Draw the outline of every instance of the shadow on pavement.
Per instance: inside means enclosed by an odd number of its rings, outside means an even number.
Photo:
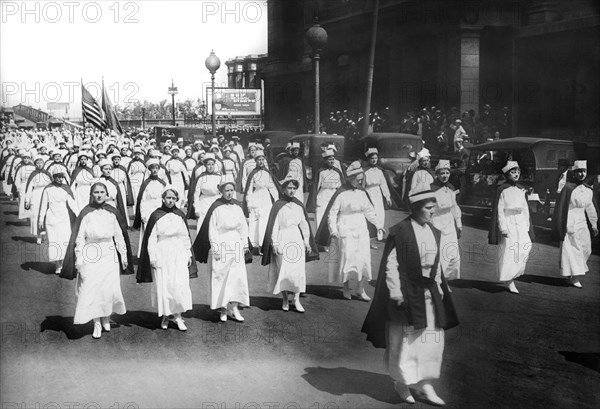
[[[128,311],[122,315],[114,314],[111,316],[112,322],[113,321],[120,326],[130,327],[134,325],[148,329],[153,330],[160,329],[161,319],[155,312],[141,311]]]
[[[250,296],[250,303],[251,307],[256,307],[264,311],[275,310],[281,310],[282,302],[282,297],[274,295],[272,297],[258,296]],[[308,291],[308,285],[307,287],[307,293]]]
[[[307,367],[302,377],[306,381],[312,386],[320,391],[326,392],[338,396],[345,394],[352,394],[365,395],[378,401],[394,404],[400,403],[400,400],[395,391],[391,378],[387,375],[365,371],[340,367],[334,368],[312,367]]]
[[[22,264],[21,263],[21,268],[27,271],[34,270],[45,275],[55,275],[55,264],[51,262],[27,262]]]
[[[306,285],[306,293],[314,295],[320,297],[331,299],[344,299],[343,296],[342,287],[338,286],[324,285]]]
[[[35,244],[36,242],[36,237],[28,236],[13,236],[11,237],[13,241],[23,241],[23,242]]]
[[[14,221],[7,221],[6,224],[8,226],[15,226],[22,227],[29,226],[29,221],[27,220],[23,220],[25,221],[12,222]]]
[[[4,214],[7,215],[17,215],[20,213],[17,211],[5,211]]]
[[[47,316],[40,326],[40,332],[49,331],[63,332],[70,340],[81,338],[92,333],[93,327],[92,323],[81,325],[73,325],[73,317],[51,316]]]
[[[600,373],[600,353],[580,353],[572,351],[558,351],[558,353],[564,357],[567,361],[576,363]]]
[[[500,283],[487,282],[483,281],[469,280],[464,280],[460,279],[458,280],[453,280],[449,281],[449,286],[455,288],[475,289],[486,292],[491,293],[496,293],[509,291]]]
[[[201,304],[194,304],[191,311],[189,311],[182,313],[182,317],[186,318],[190,318],[199,319],[203,321],[211,322],[215,323],[219,322],[219,314],[218,310],[211,310],[209,305]]]
[[[553,277],[538,276],[528,275],[524,275],[516,279],[520,281],[528,283],[536,283],[541,284],[558,287],[568,287],[570,286],[568,282],[565,278]]]

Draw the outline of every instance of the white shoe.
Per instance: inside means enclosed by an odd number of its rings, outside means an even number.
[[[446,404],[437,394],[433,388],[434,387],[430,384],[425,384],[421,386],[420,392],[422,392],[421,396],[433,405],[438,406],[443,406]]]
[[[361,292],[358,292],[355,294],[360,300],[365,301],[371,301],[371,299],[366,293],[363,289]]]
[[[182,318],[177,318],[175,321],[175,322],[177,325],[179,330],[182,331],[187,331],[187,327],[186,327]]]
[[[36,240],[36,244],[39,245],[43,242],[42,241],[41,237],[37,237]]]
[[[243,322],[244,320],[239,311],[237,305],[233,307],[232,307],[230,315],[230,317],[234,319],[239,322]]]
[[[582,285],[579,280],[575,277],[570,277],[570,281],[571,285],[577,288],[582,288]]]
[[[220,321],[222,322],[226,322],[227,320],[227,312],[226,308],[221,308],[220,313]]]
[[[169,317],[167,316],[163,316],[162,319],[161,323],[161,327],[163,330],[167,330],[168,329]]]
[[[286,298],[286,300],[282,300],[282,310],[285,311],[289,311],[289,302]]]
[[[395,384],[394,388],[403,402],[411,404],[415,404],[415,400],[407,386],[400,382],[395,382]]]
[[[511,293],[515,294],[519,294],[519,292],[514,283],[514,281],[511,281],[508,285],[508,289]]]
[[[306,312],[305,311],[303,307],[300,302],[299,297],[298,296],[294,301],[294,306],[297,312],[302,313]]]
[[[94,339],[98,339],[101,338],[102,331],[102,327],[100,322],[94,322],[94,328],[92,336]]]
[[[110,332],[111,328],[109,318],[107,317],[102,317],[101,319],[101,323],[103,328],[106,332]]]

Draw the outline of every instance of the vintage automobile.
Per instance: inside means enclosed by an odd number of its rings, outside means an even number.
[[[549,229],[552,225],[552,217],[557,196],[556,192],[559,175],[558,164],[559,159],[566,159],[572,164],[576,157],[573,141],[524,137],[515,137],[488,142],[471,147],[460,194],[458,196],[459,206],[467,213],[478,216],[485,216],[490,214],[497,187],[504,179],[501,170],[508,160],[513,160],[519,163],[521,170],[520,182],[528,191],[528,199],[530,212],[534,226]]]
[[[203,129],[194,127],[173,126],[161,125],[153,127],[153,135],[161,146],[169,138],[174,144],[180,136],[184,139],[184,143],[189,144],[193,143],[198,140],[204,140],[204,133]]]
[[[345,137],[341,135],[319,134],[301,134],[295,136],[290,139],[290,142],[296,142],[300,143],[300,155],[303,159],[307,179],[310,183],[321,165],[323,159],[321,146],[325,144],[335,144],[337,151],[336,158],[342,162],[344,157]]]
[[[269,139],[271,142],[271,150],[274,158],[283,152],[285,152],[285,148],[290,139],[297,133],[289,131],[283,130],[264,130],[249,136],[249,141],[254,142],[258,142],[264,144],[264,139]]]
[[[419,152],[423,147],[423,142],[419,136],[405,133],[373,133],[360,139],[362,150],[359,156],[363,156],[367,149],[373,147],[377,148],[379,153],[379,165],[383,170],[390,189],[394,208],[402,208],[402,177],[406,169],[413,160],[409,156],[411,152]]]

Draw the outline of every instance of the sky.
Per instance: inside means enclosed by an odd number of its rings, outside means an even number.
[[[17,1],[0,0],[0,105],[11,107],[21,103],[47,111],[47,102],[69,102],[71,118],[81,116],[81,80],[94,96],[98,96],[103,78],[113,104],[125,104],[136,100],[158,102],[164,99],[171,99],[167,92],[172,79],[179,92],[175,102],[189,99],[206,99],[206,88],[210,86],[210,74],[205,66],[205,59],[213,49],[222,62],[216,76],[216,86],[226,86],[227,76],[225,61],[233,57],[267,53],[267,11],[266,0],[174,1],[152,0],[120,1],[113,0]]]

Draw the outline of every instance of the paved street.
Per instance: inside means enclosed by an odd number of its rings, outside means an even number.
[[[267,270],[256,257],[248,272],[252,307],[242,310],[246,323],[217,323],[218,316],[208,308],[208,277],[205,264],[200,266],[199,278],[191,281],[195,309],[183,315],[189,330],[183,334],[172,325],[167,332],[159,328],[160,320],[150,302],[150,285],[136,285],[134,276],[122,276],[121,284],[128,311],[124,316],[113,316],[113,330],[95,341],[91,337],[92,325],[75,328],[72,324],[75,305],[75,282],[58,278],[29,233],[29,228],[17,216],[17,205],[3,200],[0,204],[1,250],[0,292],[2,408],[88,408],[101,407],[124,408],[174,407],[219,408],[376,408],[399,407],[399,400],[383,367],[383,351],[366,342],[360,329],[370,304],[356,300],[342,300],[340,288],[328,284],[326,274],[327,254],[321,262],[309,264],[307,295],[301,300],[307,313],[282,312],[280,298],[266,293]],[[535,244],[525,276],[516,283],[521,295],[514,295],[489,281],[495,265],[494,248],[487,248],[486,221],[468,221],[461,241],[463,279],[452,283],[453,295],[462,325],[447,332],[441,380],[434,385],[450,408],[522,407],[527,408],[594,408],[600,406],[600,280],[598,255],[592,255],[582,289],[567,287],[557,278],[558,248],[545,237]],[[387,226],[404,218],[403,212],[387,211]],[[375,275],[383,246],[371,252]],[[138,232],[131,232],[131,244],[138,244]],[[411,407],[428,406],[419,402]]]

